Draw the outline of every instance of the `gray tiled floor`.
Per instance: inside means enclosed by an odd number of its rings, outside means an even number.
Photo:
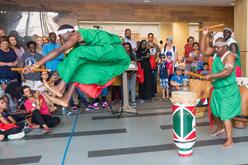
[[[172,140],[172,135],[169,127],[172,117],[166,113],[171,112],[169,105],[159,101],[153,101],[138,106],[140,117],[126,117],[119,119],[114,118],[101,120],[91,120],[95,117],[112,116],[110,112],[98,113],[84,113],[79,115],[76,129],[69,148],[65,163],[67,165],[79,165],[83,164],[90,165],[153,165],[162,165],[166,164],[177,165],[207,165],[211,164],[216,165],[220,164],[235,165],[248,163],[247,150],[248,152],[248,129],[234,129],[234,136],[238,142],[231,149],[223,149],[220,143],[225,136],[213,137],[209,136],[209,128],[206,124],[208,118],[197,119],[197,123],[205,123],[197,127],[197,143],[193,149],[195,154],[188,158],[182,158],[178,156]],[[61,164],[63,156],[76,115],[73,116],[62,116],[62,124],[57,127],[51,135],[39,136],[42,134],[40,130],[36,130],[27,135],[28,140],[10,141],[0,143],[0,164],[6,164],[10,165],[17,161],[24,163],[30,162],[33,165],[57,165]],[[166,125],[166,130],[160,128]],[[22,158],[20,159],[12,159],[10,158]]]

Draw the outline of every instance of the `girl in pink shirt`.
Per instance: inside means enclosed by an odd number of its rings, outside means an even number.
[[[41,95],[39,95],[35,97],[28,86],[23,86],[21,90],[25,97],[26,95],[27,99],[24,104],[25,108],[27,112],[31,113],[31,123],[33,123],[39,125],[40,128],[43,128],[44,132],[51,132],[51,131],[50,127],[54,127],[56,125],[60,123],[60,118],[56,117],[52,117],[47,104],[46,103],[44,97]]]

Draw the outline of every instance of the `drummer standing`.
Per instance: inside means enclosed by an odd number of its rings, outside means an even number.
[[[242,73],[241,68],[240,50],[240,49],[237,42],[232,36],[232,30],[229,28],[224,28],[223,33],[223,37],[224,37],[226,41],[228,46],[228,50],[232,52],[236,57],[236,77],[241,77]]]
[[[240,114],[241,104],[241,98],[237,83],[236,84],[235,67],[236,67],[235,60],[235,56],[232,52],[228,51],[228,46],[224,38],[218,38],[214,44],[216,55],[214,56],[214,60],[212,66],[212,74],[206,75],[206,80],[213,80],[212,84],[214,88],[212,95],[210,104],[213,115],[220,118],[224,125],[226,134],[227,134],[227,139],[225,143],[224,142],[224,147],[228,147],[233,144],[232,133],[232,126],[231,119],[236,116]]]

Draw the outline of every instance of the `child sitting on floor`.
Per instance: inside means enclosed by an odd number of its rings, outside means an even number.
[[[22,123],[17,123],[6,111],[8,107],[5,101],[4,97],[0,97],[0,141],[1,141],[7,138],[11,140],[23,138],[25,135],[25,133],[21,130],[23,129],[25,125]]]
[[[209,67],[208,63],[204,63],[203,68],[203,69],[200,73],[200,74],[205,75],[209,74]]]
[[[30,119],[32,124],[36,124],[35,127],[35,129],[37,124],[40,127],[38,128],[43,128],[44,133],[47,133],[53,131],[49,128],[54,127],[60,123],[60,119],[61,118],[52,116],[49,110],[49,108],[43,96],[38,93],[33,94],[33,93],[29,87],[27,86],[23,86],[21,90],[21,91],[26,98],[27,98],[24,104],[26,110],[30,115]]]
[[[184,90],[184,91],[188,89],[188,77],[183,74],[183,71],[185,71],[181,68],[177,68],[176,70],[176,74],[171,78],[170,83],[172,87],[172,91]]]

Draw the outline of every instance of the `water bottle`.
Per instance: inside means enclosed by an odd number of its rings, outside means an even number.
[[[189,86],[188,88],[189,83],[188,85],[188,79],[183,79],[183,91],[189,91]]]
[[[67,109],[64,107],[62,107],[62,114],[65,115],[67,114]]]

